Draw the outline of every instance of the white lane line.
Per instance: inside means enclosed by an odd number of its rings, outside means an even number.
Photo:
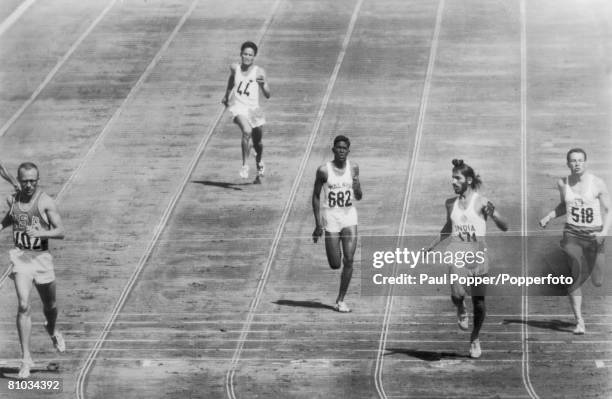
[[[4,136],[7,131],[24,112],[36,99],[60,69],[66,62],[78,47],[105,16],[113,6],[117,0],[112,0],[98,16],[83,34],[78,38],[64,55],[47,75],[43,81],[31,95],[27,101],[22,104],[22,105],[0,129],[0,137]]]
[[[282,214],[281,220],[279,224],[267,259],[256,289],[255,295],[251,301],[246,319],[244,325],[244,330],[236,347],[233,359],[226,374],[226,381],[225,386],[227,396],[232,399],[236,398],[234,387],[234,377],[236,368],[240,360],[241,353],[244,348],[244,343],[255,315],[255,311],[260,301],[281,238],[296,196],[311,152],[316,138],[342,63],[352,35],[363,0],[358,0],[354,8],[353,13],[331,76],[328,83],[325,93],[314,124],[296,176]]]
[[[197,164],[225,111],[225,108],[221,108],[207,133],[200,143],[191,161],[187,172],[155,229],[154,234],[138,264],[123,290],[96,342],[86,359],[85,363],[79,372],[76,384],[76,393],[77,399],[85,399],[85,382],[97,355],[100,351],[114,323],[125,303],[130,292],[137,281],[160,237],[177,203],[189,181]],[[198,0],[194,0],[158,53],[134,87],[140,86],[149,75],[160,58],[162,53],[166,50],[174,38],[197,6]],[[270,14],[264,24],[256,41],[260,42],[272,22],[275,13],[280,4],[281,0],[276,0]],[[109,124],[120,115],[121,106],[110,120]],[[122,105],[126,104],[132,96],[132,90]]]
[[[409,210],[414,180],[414,173],[416,168],[420,147],[431,84],[436,57],[444,7],[444,0],[440,0],[438,6],[428,63],[420,104],[419,114],[412,156],[408,172],[405,195],[403,201],[403,208],[400,220],[398,235],[398,248],[400,237],[404,234]],[[375,381],[375,387],[379,397],[385,399],[387,396],[384,389],[383,378],[383,368],[385,349],[389,330],[393,301],[393,286],[391,286],[387,298],[376,360],[374,375]],[[394,267],[393,276],[397,271],[397,263]]]
[[[527,143],[527,41],[525,0],[520,0],[520,49],[521,77],[520,88],[521,122],[521,228],[522,232],[521,249],[522,271],[524,276],[528,276],[527,239],[526,235],[528,223],[527,207],[528,205],[527,198]],[[524,323],[522,325],[522,361],[521,373],[523,384],[527,392],[532,399],[540,399],[530,380],[529,347],[529,331],[528,327],[529,311],[528,291],[526,287],[523,287],[522,307],[521,312]]]
[[[27,10],[32,4],[36,2],[36,0],[26,0],[20,4],[0,25],[0,36],[4,34]]]
[[[207,133],[200,143],[191,161],[187,172],[170,202],[166,208],[158,224],[154,230],[154,234],[138,264],[123,290],[100,334],[95,344],[91,349],[84,363],[79,372],[76,383],[76,396],[80,399],[85,398],[85,381],[96,357],[108,335],[132,288],[136,282],[140,274],[167,222],[179,198],[184,190],[197,163],[225,110],[223,107],[218,113],[215,120]],[[66,183],[64,189],[68,187],[73,179],[89,157],[93,154],[108,131],[120,114],[122,109],[132,98],[136,92],[149,76],[160,59],[162,55],[167,49],[196,7],[199,0],[193,0],[189,8],[180,20],[166,41],[146,69],[123,102],[113,115],[102,132],[77,169]]]

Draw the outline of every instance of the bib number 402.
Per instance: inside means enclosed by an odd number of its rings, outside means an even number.
[[[21,249],[41,250],[42,248],[41,242],[40,238],[31,238],[29,235],[22,231],[15,231],[13,237],[15,246]]]

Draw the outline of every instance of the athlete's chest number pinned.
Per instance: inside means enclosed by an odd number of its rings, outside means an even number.
[[[579,223],[592,223],[594,219],[594,213],[593,208],[587,208],[571,207],[571,217],[574,222]]]
[[[29,235],[22,231],[14,231],[13,237],[14,239],[14,245],[21,249],[42,250],[41,238],[31,238]]]
[[[241,95],[243,95],[250,96],[249,87],[251,83],[251,81],[248,81],[245,86],[244,89],[242,88],[244,81],[240,81],[240,82],[237,88],[237,93]]]
[[[457,235],[461,241],[472,242],[476,242],[477,240],[476,234],[475,232],[469,233],[471,232],[457,232]]]
[[[328,195],[328,203],[330,208],[335,207],[345,207],[352,206],[351,197],[351,190],[345,191],[337,191],[339,192],[330,191]]]

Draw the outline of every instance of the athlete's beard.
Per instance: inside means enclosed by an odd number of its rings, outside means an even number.
[[[463,182],[458,190],[454,185],[453,187],[456,194],[462,195],[466,192],[468,187],[468,183],[466,181],[464,184]]]

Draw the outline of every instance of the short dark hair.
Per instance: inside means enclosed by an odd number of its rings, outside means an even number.
[[[246,48],[250,48],[253,49],[255,57],[257,55],[258,49],[257,45],[254,42],[250,41],[245,41],[241,46],[241,54]]]
[[[350,147],[350,141],[347,136],[341,135],[337,135],[339,136],[336,136],[333,142],[334,147],[338,142],[343,141],[347,143],[347,147],[351,148]]]
[[[37,166],[32,162],[24,162],[20,164],[17,170],[17,176],[19,179],[19,173],[22,169],[25,170],[31,170],[33,169],[37,171],[37,174],[39,174],[39,171]]]
[[[573,153],[581,153],[584,155],[584,159],[586,162],[587,158],[587,155],[585,151],[581,148],[572,148],[567,152],[566,157],[567,162],[569,162],[570,155]]]
[[[452,159],[453,168],[453,172],[459,171],[467,180],[468,177],[472,179],[472,183],[469,185],[474,189],[478,189],[482,185],[482,181],[479,175],[476,174],[472,167],[467,164],[461,159]]]

